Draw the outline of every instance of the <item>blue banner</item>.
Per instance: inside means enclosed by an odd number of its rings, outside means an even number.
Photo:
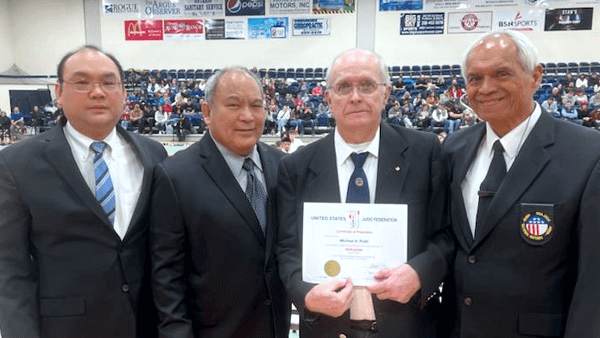
[[[288,37],[289,31],[289,24],[288,17],[273,17],[269,18],[248,18],[248,39],[283,39]]]
[[[379,0],[380,5],[379,10],[382,11],[388,11],[409,10],[423,10],[423,0]]]
[[[265,0],[226,0],[226,16],[252,16],[265,15]]]

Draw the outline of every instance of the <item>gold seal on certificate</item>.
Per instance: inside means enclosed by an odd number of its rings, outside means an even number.
[[[325,267],[324,265],[325,272],[328,276],[333,277],[337,276],[340,272],[340,265],[337,261],[333,260],[329,260],[331,261],[326,262]]]

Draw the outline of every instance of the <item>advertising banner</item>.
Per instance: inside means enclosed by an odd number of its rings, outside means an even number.
[[[326,36],[330,35],[331,23],[331,17],[312,17],[310,18],[296,18],[292,19],[292,36]]]
[[[288,17],[268,17],[266,18],[248,18],[248,39],[282,39],[288,37]]]
[[[225,0],[226,6],[226,16],[256,16],[265,15],[265,0]]]
[[[210,40],[239,39],[246,39],[247,33],[247,20],[242,18],[230,18],[226,19],[205,19],[205,36],[206,40]]]
[[[355,10],[355,0],[313,0],[313,14],[323,14],[346,13],[353,13]]]
[[[225,39],[225,19],[205,19],[205,40],[221,40]]]
[[[224,16],[225,4],[223,0],[185,0],[183,3],[183,15],[187,17],[214,17],[218,16],[220,17]]]
[[[492,28],[492,11],[488,12],[464,12],[448,13],[448,24],[447,33],[481,33],[490,32]]]
[[[400,35],[421,35],[444,34],[444,21],[445,13],[400,13]]]
[[[459,8],[463,9],[470,8],[471,4],[469,0],[424,0],[424,10],[429,10],[429,11],[433,10],[450,9],[459,9]]]
[[[507,30],[505,29],[523,31],[539,31],[543,30],[544,22],[544,9],[532,9],[531,10],[517,11],[519,10],[509,11],[495,12],[494,21],[494,29],[497,30]]]
[[[189,19],[185,20],[181,19],[172,19],[170,20],[164,20],[164,40],[204,40],[204,19]]]
[[[147,17],[178,17],[182,16],[183,11],[179,3],[174,3],[170,1],[151,1],[147,0],[143,2],[143,14]]]
[[[310,14],[312,6],[311,4],[311,0],[269,0],[269,15],[288,14]]]
[[[139,1],[116,1],[102,1],[102,12],[104,16],[111,17],[126,17],[130,18],[135,17],[140,17],[142,13],[141,5]]]
[[[125,36],[125,41],[138,41],[159,40],[163,40],[163,20],[124,20]]]
[[[546,10],[545,19],[545,31],[581,30],[591,30],[592,28],[593,8],[559,8],[557,9],[550,9]]]
[[[409,10],[423,10],[423,0],[379,0],[379,11],[388,11]]]

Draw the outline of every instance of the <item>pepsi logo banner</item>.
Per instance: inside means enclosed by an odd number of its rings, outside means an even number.
[[[252,16],[265,15],[265,0],[227,0],[225,8],[226,16]]]

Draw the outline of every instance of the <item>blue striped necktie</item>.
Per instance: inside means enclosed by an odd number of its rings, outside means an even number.
[[[110,221],[114,225],[116,206],[116,202],[113,185],[107,165],[103,158],[103,152],[107,145],[105,142],[97,141],[92,143],[92,148],[95,153],[93,160],[95,180],[95,189],[96,197]]]

